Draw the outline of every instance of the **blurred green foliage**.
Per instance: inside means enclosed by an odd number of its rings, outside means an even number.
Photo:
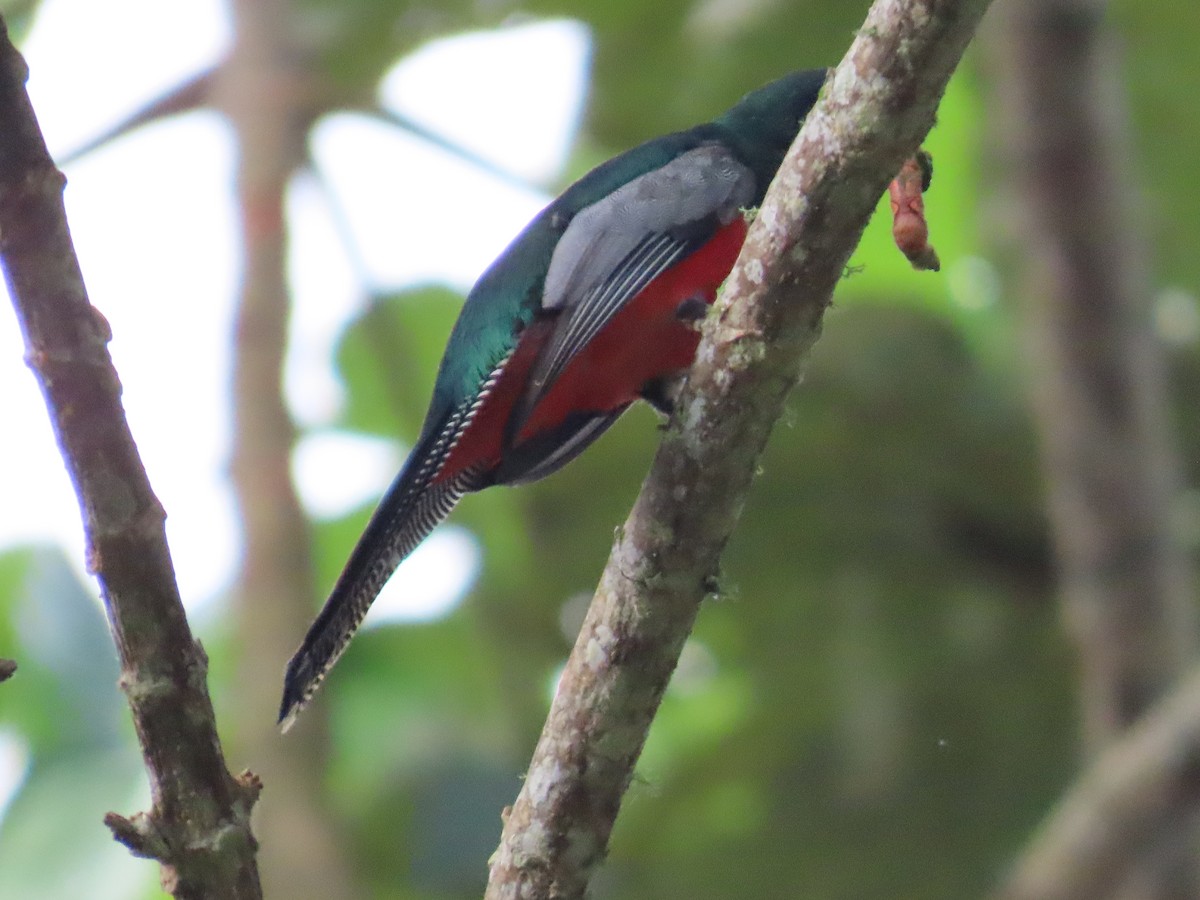
[[[651,735],[593,895],[598,898],[967,898],[991,884],[1071,776],[1076,755],[1072,662],[1058,626],[1035,450],[1021,383],[1021,351],[983,248],[990,215],[983,85],[971,59],[953,81],[929,145],[937,168],[928,208],[944,274],[914,273],[890,243],[888,216],[877,215],[827,318],[824,334],[770,446],[742,522],[724,558],[721,595],[707,604]],[[433,900],[479,896],[505,804],[511,802],[590,591],[655,449],[656,417],[638,408],[580,460],[543,484],[468,497],[453,518],[481,540],[484,568],[464,603],[443,621],[365,631],[327,686],[333,715],[331,785],[368,896]],[[24,788],[0,828],[0,896],[132,896],[155,879],[149,869],[105,868],[114,853],[99,818],[115,802],[132,804],[139,779],[104,623],[76,578],[51,551],[22,549],[0,556],[0,654],[20,658],[19,678],[1,687],[0,726],[22,743],[31,762]],[[594,78],[587,122],[565,180],[636,141],[707,118],[746,90],[790,68],[837,62],[868,4],[605,0],[581,5],[535,0],[521,14],[580,16],[594,29]],[[1200,141],[1200,63],[1193,49],[1200,7],[1180,0],[1147,5],[1126,0],[1112,14],[1129,50],[1128,77],[1157,283],[1197,290],[1200,216],[1182,147]],[[349,397],[340,426],[411,443],[418,431],[439,355],[461,298],[435,285],[374,298],[342,337],[337,361]],[[306,33],[329,78],[361,92],[400,54],[429,36],[502,22],[513,4],[302,0]],[[370,509],[315,526],[318,583],[331,584]],[[1200,361],[1194,342],[1171,350],[1181,398],[1200,390]],[[1195,480],[1200,416],[1181,402],[1177,418]],[[235,671],[219,627],[208,647],[217,673]],[[46,812],[66,806],[78,813],[65,833]],[[216,683],[218,698],[237,689],[227,678]],[[54,618],[51,628],[30,627],[35,616]]]
[[[0,15],[3,19],[8,30],[11,39],[15,42],[20,42],[28,32],[37,11],[39,0],[0,0]]]

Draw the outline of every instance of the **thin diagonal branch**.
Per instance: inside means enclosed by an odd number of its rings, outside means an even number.
[[[196,74],[150,101],[101,133],[89,139],[81,146],[59,156],[58,164],[65,167],[79,159],[143,127],[170,117],[202,109],[208,105],[213,87],[215,68],[209,68]]]
[[[1200,668],[1195,667],[1162,700],[1105,747],[1065,795],[1022,854],[1003,885],[992,896],[992,900],[1090,900],[1107,895],[1154,844],[1171,835],[1187,840],[1188,832],[1179,823],[1194,820],[1200,796]]]
[[[606,850],[610,831],[654,715],[704,596],[713,589],[720,554],[739,516],[762,448],[798,375],[798,361],[817,338],[824,311],[846,263],[887,184],[928,133],[944,88],[988,5],[988,0],[878,0],[785,160],[748,235],[746,244],[712,316],[677,411],[642,491],[616,543],[562,679],[520,795],[507,817],[501,844],[492,862],[487,898],[580,897]]]
[[[160,860],[164,887],[178,898],[225,898],[255,900],[261,897],[249,816],[259,785],[254,776],[231,777],[223,759],[206,684],[207,658],[188,628],[166,542],[163,510],[152,491],[120,405],[120,384],[107,348],[111,333],[103,317],[89,302],[69,234],[62,199],[64,178],[51,161],[24,86],[27,69],[0,19],[0,259],[25,340],[27,360],[41,386],[62,453],[80,501],[91,569],[98,579],[121,662],[121,683],[129,702],[149,776],[153,808],[130,819],[111,814],[106,818],[116,837],[136,853]]]

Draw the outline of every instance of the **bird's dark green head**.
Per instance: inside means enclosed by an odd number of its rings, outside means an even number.
[[[734,106],[713,122],[726,133],[728,141],[736,147],[740,156],[768,178],[772,176],[799,130],[800,123],[815,104],[829,70],[822,68],[791,73],[747,94]]]

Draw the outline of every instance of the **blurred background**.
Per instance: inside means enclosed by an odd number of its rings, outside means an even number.
[[[0,0],[2,14],[31,65],[29,89],[51,149],[68,174],[67,210],[92,301],[109,320],[130,423],[161,501],[191,622],[212,660],[211,687],[230,769],[252,768],[266,783],[255,818],[267,897],[463,899],[477,895],[591,591],[655,450],[656,418],[639,407],[568,469],[535,486],[472,495],[396,576],[315,705],[286,737],[274,725],[283,667],[419,428],[441,349],[467,288],[543,203],[592,166],[639,141],[713,117],[750,89],[794,68],[837,64],[866,13],[867,2],[736,0],[534,2],[421,0]],[[1081,4],[1000,0],[953,81],[927,144],[936,167],[927,206],[942,273],[914,273],[892,245],[885,200],[843,281],[724,558],[722,594],[706,604],[652,731],[592,894],[597,898],[965,898],[992,891],[1072,779],[1185,672],[1197,646],[1194,567],[1200,542],[1200,204],[1192,170],[1200,137],[1200,6],[1183,0]],[[78,513],[11,315],[0,314],[0,395],[7,432],[0,486],[0,653],[21,667],[0,690],[0,898],[158,898],[157,870],[111,841],[101,816],[145,808],[148,794],[95,584],[84,571]],[[1198,897],[1188,855],[1150,840],[1113,897]],[[1188,814],[1165,830],[1187,835]]]

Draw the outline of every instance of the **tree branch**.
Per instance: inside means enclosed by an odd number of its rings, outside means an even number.
[[[1064,623],[1077,651],[1085,752],[1096,755],[1148,710],[1186,669],[1198,646],[1194,565],[1170,522],[1184,480],[1169,421],[1167,373],[1150,318],[1152,286],[1145,228],[1137,209],[1138,180],[1129,141],[1130,121],[1121,82],[1122,52],[1104,16],[1107,0],[1009,0],[999,8],[988,37],[995,65],[994,147],[999,149],[999,179],[1011,194],[1005,207],[1015,212],[1011,244],[1015,290],[1028,349],[1029,378],[1056,555]],[[1090,896],[1157,898],[1195,896],[1200,885],[1196,861],[1196,830],[1178,806],[1159,805],[1159,813],[1176,817],[1149,830],[1159,840],[1126,844],[1143,848],[1143,857],[1123,872],[1112,865],[1131,856],[1114,853],[1100,867],[1109,878],[1087,882],[1106,889],[1062,894],[1042,878],[1043,897]],[[1037,871],[1041,839],[1018,871]],[[1192,806],[1190,819],[1200,814],[1200,796],[1191,792]]]
[[[254,776],[231,777],[223,759],[206,684],[207,658],[188,628],[165,538],[164,512],[150,486],[120,404],[120,384],[106,345],[112,335],[105,319],[89,302],[68,231],[62,199],[64,178],[51,161],[23,84],[28,71],[0,19],[0,258],[25,340],[27,360],[41,386],[62,453],[81,505],[90,569],[97,575],[121,662],[121,685],[127,696],[149,776],[153,809],[130,820],[111,813],[107,820],[116,837],[136,852],[159,859],[164,887],[178,898],[218,897],[249,900],[261,897],[249,816],[260,786]]]
[[[232,386],[234,425],[230,470],[242,531],[243,552],[233,593],[236,628],[238,690],[230,705],[236,727],[233,745],[272,787],[255,811],[260,833],[272,837],[258,856],[262,881],[269,896],[342,900],[352,895],[352,868],[346,861],[335,815],[330,812],[325,781],[330,746],[327,707],[321,703],[306,716],[293,740],[282,741],[275,727],[281,669],[303,634],[317,601],[309,526],[292,478],[291,459],[297,433],[285,400],[283,380],[291,302],[286,273],[289,233],[286,212],[286,189],[293,174],[305,164],[306,140],[319,78],[298,46],[296,5],[288,0],[235,0],[230,5],[237,35],[233,49],[214,75],[211,100],[227,119],[237,142],[237,193],[243,263],[236,313]]]
[[[506,818],[501,844],[492,861],[487,898],[579,897],[605,853],[610,831],[650,725],[703,597],[715,589],[719,556],[740,514],[760,453],[798,375],[798,358],[813,344],[838,279],[885,187],[926,135],[947,82],[990,0],[878,0],[785,160],[749,232],[743,251],[708,322],[688,383],[644,487],[618,539],[563,676],[519,797]]]
[[[1170,431],[1165,366],[1151,323],[1149,256],[1136,207],[1137,182],[1128,141],[1128,117],[1119,79],[1121,60],[1116,41],[1102,23],[1105,0],[1009,0],[998,8],[991,44],[996,60],[995,145],[1015,203],[1014,256],[1020,260],[1018,293],[1029,349],[1030,377],[1063,597],[1064,618],[1080,657],[1085,744],[1092,751],[1114,738],[1172,685],[1197,649],[1194,571],[1187,551],[1170,527],[1170,510],[1184,480]]]
[[[993,900],[1088,900],[1108,896],[1121,877],[1170,831],[1186,841],[1192,833],[1178,824],[1194,816],[1200,801],[1200,668],[1196,668],[1165,698],[1105,749],[1066,795],[1027,848],[1003,887],[993,896]]]

